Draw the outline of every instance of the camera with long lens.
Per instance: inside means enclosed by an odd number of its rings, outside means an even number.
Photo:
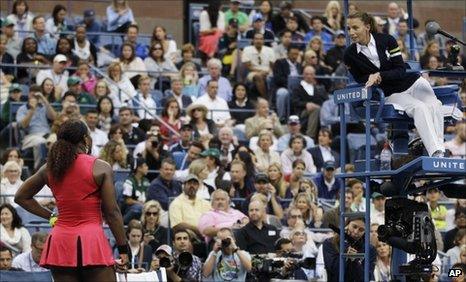
[[[172,266],[172,261],[175,269],[176,271],[180,270],[187,269],[191,266],[193,261],[193,257],[191,253],[185,251],[185,252],[180,253],[177,259],[175,260],[174,261],[172,257],[165,256],[159,258],[159,263],[160,267],[169,268]]]
[[[231,244],[231,239],[229,238],[224,238],[226,239],[222,239],[221,242],[221,248],[224,249],[228,248]]]
[[[257,255],[253,256],[252,261],[252,273],[257,281],[262,280],[262,278],[268,278],[289,279],[293,279],[294,271],[299,268],[311,269],[315,269],[316,265],[316,259],[311,257],[302,258],[302,253],[285,253],[278,257],[270,258],[263,255]],[[287,269],[285,269],[285,265],[288,260],[289,264]]]

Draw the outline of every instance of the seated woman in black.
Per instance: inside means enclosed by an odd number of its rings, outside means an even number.
[[[344,61],[357,83],[365,83],[366,87],[377,85],[383,90],[386,97],[386,102],[400,105],[409,117],[413,117],[415,126],[430,156],[443,157],[445,151],[444,144],[444,133],[443,114],[441,110],[441,103],[436,97],[428,81],[417,73],[411,72],[406,72],[406,67],[396,40],[391,35],[376,33],[374,19],[366,13],[358,12],[348,16],[348,24],[349,34],[353,43],[345,50]]]

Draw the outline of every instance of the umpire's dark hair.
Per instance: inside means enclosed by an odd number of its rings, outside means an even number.
[[[365,12],[358,11],[354,13],[349,15],[348,18],[349,19],[354,19],[359,18],[364,24],[369,25],[370,25],[370,33],[375,33],[377,32],[376,23],[373,17],[367,13]]]
[[[78,119],[70,119],[62,124],[57,133],[57,141],[52,146],[47,159],[47,170],[55,181],[61,181],[65,173],[77,158],[79,147],[85,145],[85,138],[90,134],[87,125],[82,121]]]

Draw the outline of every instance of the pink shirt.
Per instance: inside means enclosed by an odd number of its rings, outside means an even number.
[[[210,227],[220,228],[233,226],[239,219],[240,221],[247,216],[235,209],[231,208],[226,212],[218,210],[212,210],[207,212],[203,214],[199,220],[198,227],[199,231],[202,233],[204,232],[205,228]],[[210,241],[211,238],[206,236],[206,241]]]

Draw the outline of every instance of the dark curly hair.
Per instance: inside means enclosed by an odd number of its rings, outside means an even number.
[[[62,124],[57,133],[57,140],[53,145],[48,155],[47,164],[47,170],[51,175],[55,181],[60,181],[69,167],[73,164],[77,157],[80,144],[85,144],[85,137],[89,135],[88,128],[85,123],[78,119],[70,119]]]
[[[21,217],[19,216],[16,210],[12,205],[8,203],[3,203],[5,204],[0,205],[0,212],[4,209],[6,208],[7,209],[12,213],[12,219],[11,228],[15,229],[23,226]]]

